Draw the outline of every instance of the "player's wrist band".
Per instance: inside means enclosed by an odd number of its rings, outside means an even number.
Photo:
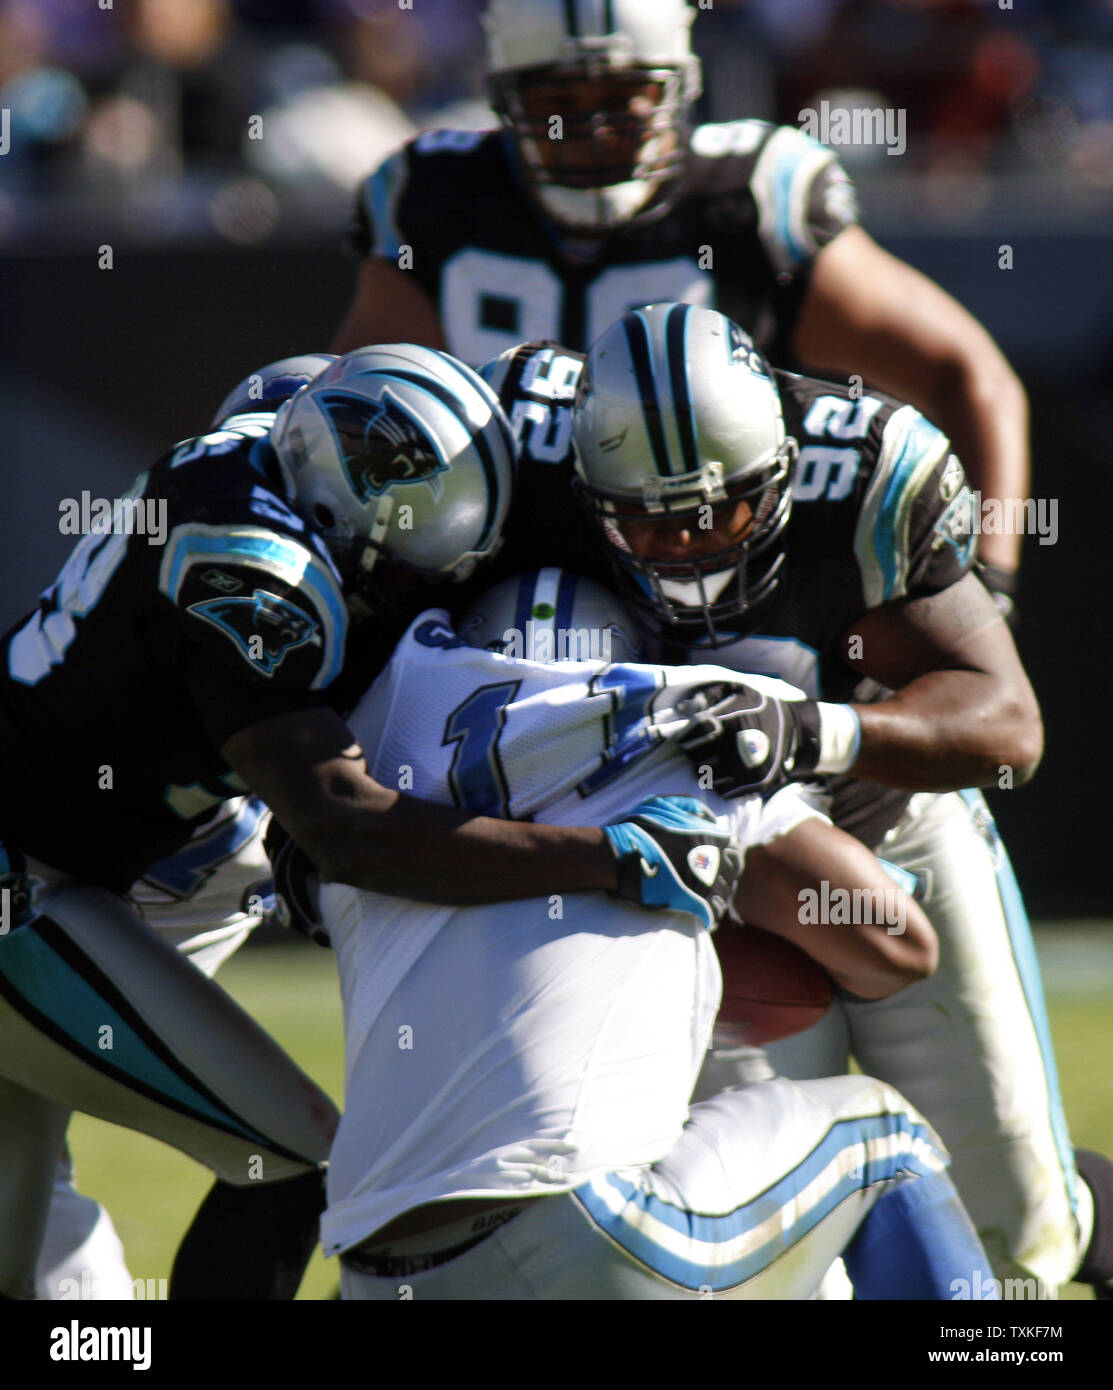
[[[860,719],[851,705],[817,702],[815,706],[819,716],[819,755],[814,768],[816,773],[827,775],[846,772],[853,766],[859,750],[861,738]]]

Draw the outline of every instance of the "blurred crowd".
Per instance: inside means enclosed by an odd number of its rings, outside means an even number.
[[[361,176],[416,130],[441,125],[483,126],[492,121],[483,96],[482,0],[0,0],[0,239],[42,226],[42,207],[71,201],[136,208],[136,225],[158,226],[157,210],[185,201],[194,209],[193,223],[231,241],[265,241],[292,204],[309,221],[330,221]],[[906,112],[907,144],[898,173],[985,181],[988,176],[1034,173],[1113,200],[1113,0],[703,0],[693,34],[705,68],[704,118],[721,120],[750,114],[792,123],[819,104],[899,108]],[[839,150],[852,173],[898,172],[882,147],[866,145]]]

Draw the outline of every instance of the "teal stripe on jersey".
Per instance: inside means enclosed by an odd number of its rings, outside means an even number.
[[[676,1206],[612,1173],[576,1189],[574,1195],[597,1226],[630,1255],[667,1280],[684,1288],[723,1291],[751,1279],[803,1238],[854,1192],[898,1177],[929,1176],[943,1170],[944,1163],[927,1128],[897,1113],[839,1120],[797,1166],[754,1199],[725,1214],[709,1215]]]
[[[898,571],[898,558],[902,566],[907,565],[907,536],[901,533],[920,481],[920,472],[929,458],[933,465],[947,444],[947,437],[921,416],[917,416],[906,432],[881,504],[874,530],[874,551],[883,575],[883,602],[888,601],[902,591],[906,576]]]
[[[999,895],[1002,903],[1014,959],[1028,1011],[1038,1042],[1048,1091],[1049,1117],[1072,1212],[1076,1216],[1078,1207],[1077,1176],[1073,1149],[1063,1109],[1058,1076],[1038,961],[1031,932],[1030,922],[1012,866],[984,796],[979,790],[965,789],[959,794],[973,815],[985,825],[990,836]]]
[[[392,206],[400,174],[399,163],[402,156],[398,153],[385,161],[369,178],[368,187],[375,238],[374,253],[387,259],[397,259],[401,250],[401,237],[393,219]]]
[[[251,1141],[273,1145],[234,1113],[217,1105],[166,1064],[102,994],[43,938],[34,922],[14,932],[0,944],[0,972],[6,984],[6,995],[12,988],[29,1008],[49,1021],[67,1049],[80,1060],[126,1085],[132,1077],[150,1092],[167,1099],[172,1107]],[[112,1027],[111,1048],[100,1049],[104,1026]]]
[[[778,238],[794,266],[802,264],[810,258],[808,248],[796,237],[793,227],[793,187],[802,158],[802,152],[794,146],[783,151],[780,155],[772,175],[771,184],[775,207],[776,230]]]

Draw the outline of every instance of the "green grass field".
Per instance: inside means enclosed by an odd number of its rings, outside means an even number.
[[[1038,932],[1038,947],[1044,972],[1065,1106],[1075,1145],[1113,1154],[1113,1074],[1108,1067],[1113,1029],[1113,930],[1048,924]],[[208,1172],[160,1142],[78,1115],[71,1126],[70,1137],[78,1169],[80,1190],[102,1201],[112,1214],[126,1249],[132,1278],[167,1278],[176,1247],[210,1181]],[[244,951],[220,972],[220,981],[340,1104],[342,1099],[342,1035],[335,969],[331,953],[298,944]],[[299,1297],[309,1299],[330,1298],[338,1282],[337,1266],[317,1253],[308,1271]],[[1071,1285],[1064,1296],[1090,1298],[1090,1291]]]

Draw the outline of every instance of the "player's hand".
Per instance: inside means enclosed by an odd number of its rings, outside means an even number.
[[[710,769],[712,790],[727,798],[756,793],[767,796],[789,781],[814,775],[820,752],[820,716],[814,701],[781,700],[745,684],[725,684],[698,689],[689,695],[690,728],[676,740],[701,778],[701,786],[705,786],[705,770]]]
[[[273,816],[264,841],[264,847],[272,865],[275,897],[275,917],[281,925],[299,932],[320,946],[328,948],[331,944],[319,908],[319,878],[314,865]]]
[[[692,797],[660,796],[641,802],[626,821],[603,827],[619,869],[617,895],[648,909],[690,912],[708,929],[717,923],[727,911],[743,868],[743,853],[725,819],[721,823],[708,808]]]

